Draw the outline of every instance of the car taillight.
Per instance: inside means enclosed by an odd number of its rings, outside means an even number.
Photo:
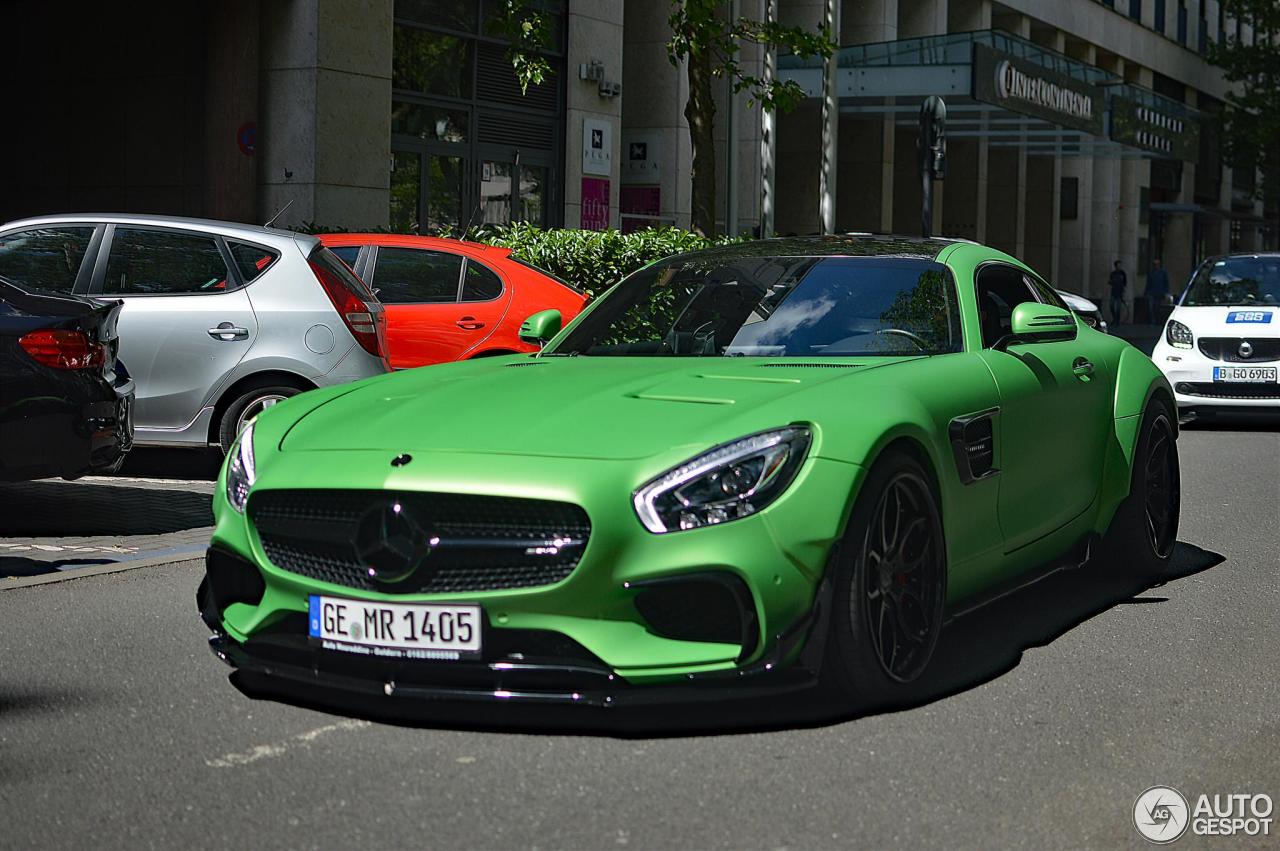
[[[314,260],[308,260],[309,264],[343,321],[356,339],[367,352],[376,356],[382,357],[380,336],[378,332],[378,323],[375,317],[376,310],[348,288],[336,273]]]
[[[106,359],[106,350],[103,344],[90,340],[86,333],[76,330],[47,329],[30,332],[19,339],[19,344],[30,357],[44,366],[65,370],[77,370],[102,367]]]

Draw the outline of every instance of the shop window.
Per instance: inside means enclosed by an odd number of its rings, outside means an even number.
[[[419,229],[419,200],[421,192],[421,156],[416,152],[395,151],[392,156],[392,169],[390,181],[390,207],[389,224],[392,231],[406,233],[417,233]]]
[[[426,94],[464,99],[472,97],[472,44],[468,39],[396,24],[394,28],[392,84],[394,88]]]
[[[476,0],[394,0],[394,17],[421,25],[472,33],[476,31],[478,22],[478,5]]]
[[[469,135],[469,117],[467,112],[399,101],[392,101],[391,132],[397,135],[412,136],[422,140],[461,143],[468,141]]]
[[[1069,177],[1063,176],[1061,180],[1060,197],[1060,219],[1064,221],[1074,220],[1078,219],[1078,193],[1079,179],[1075,177]]]

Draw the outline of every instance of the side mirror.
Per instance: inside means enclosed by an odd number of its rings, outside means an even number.
[[[1015,307],[1011,317],[1011,333],[1001,340],[995,347],[1003,351],[1013,344],[1031,344],[1074,340],[1077,335],[1076,317],[1069,310],[1050,305],[1031,302],[1025,302]]]
[[[556,309],[548,309],[532,314],[521,324],[518,335],[522,341],[531,344],[542,345],[553,338],[562,328],[562,317],[560,311]]]

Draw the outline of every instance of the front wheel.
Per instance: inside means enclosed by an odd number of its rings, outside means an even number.
[[[1168,407],[1153,399],[1144,413],[1132,464],[1130,493],[1117,511],[1109,533],[1112,540],[1112,551],[1119,559],[1124,570],[1143,577],[1155,576],[1169,565],[1176,541],[1180,515],[1180,471],[1175,432]]]
[[[938,503],[931,481],[919,463],[907,453],[890,451],[876,463],[862,487],[833,565],[835,589],[823,677],[841,700],[867,709],[891,706],[908,698],[907,686],[922,675],[928,665],[942,628],[946,583],[946,549]]]

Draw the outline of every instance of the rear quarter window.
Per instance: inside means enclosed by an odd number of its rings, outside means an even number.
[[[243,283],[248,284],[268,269],[279,257],[279,253],[271,249],[247,243],[228,241],[228,245]]]

